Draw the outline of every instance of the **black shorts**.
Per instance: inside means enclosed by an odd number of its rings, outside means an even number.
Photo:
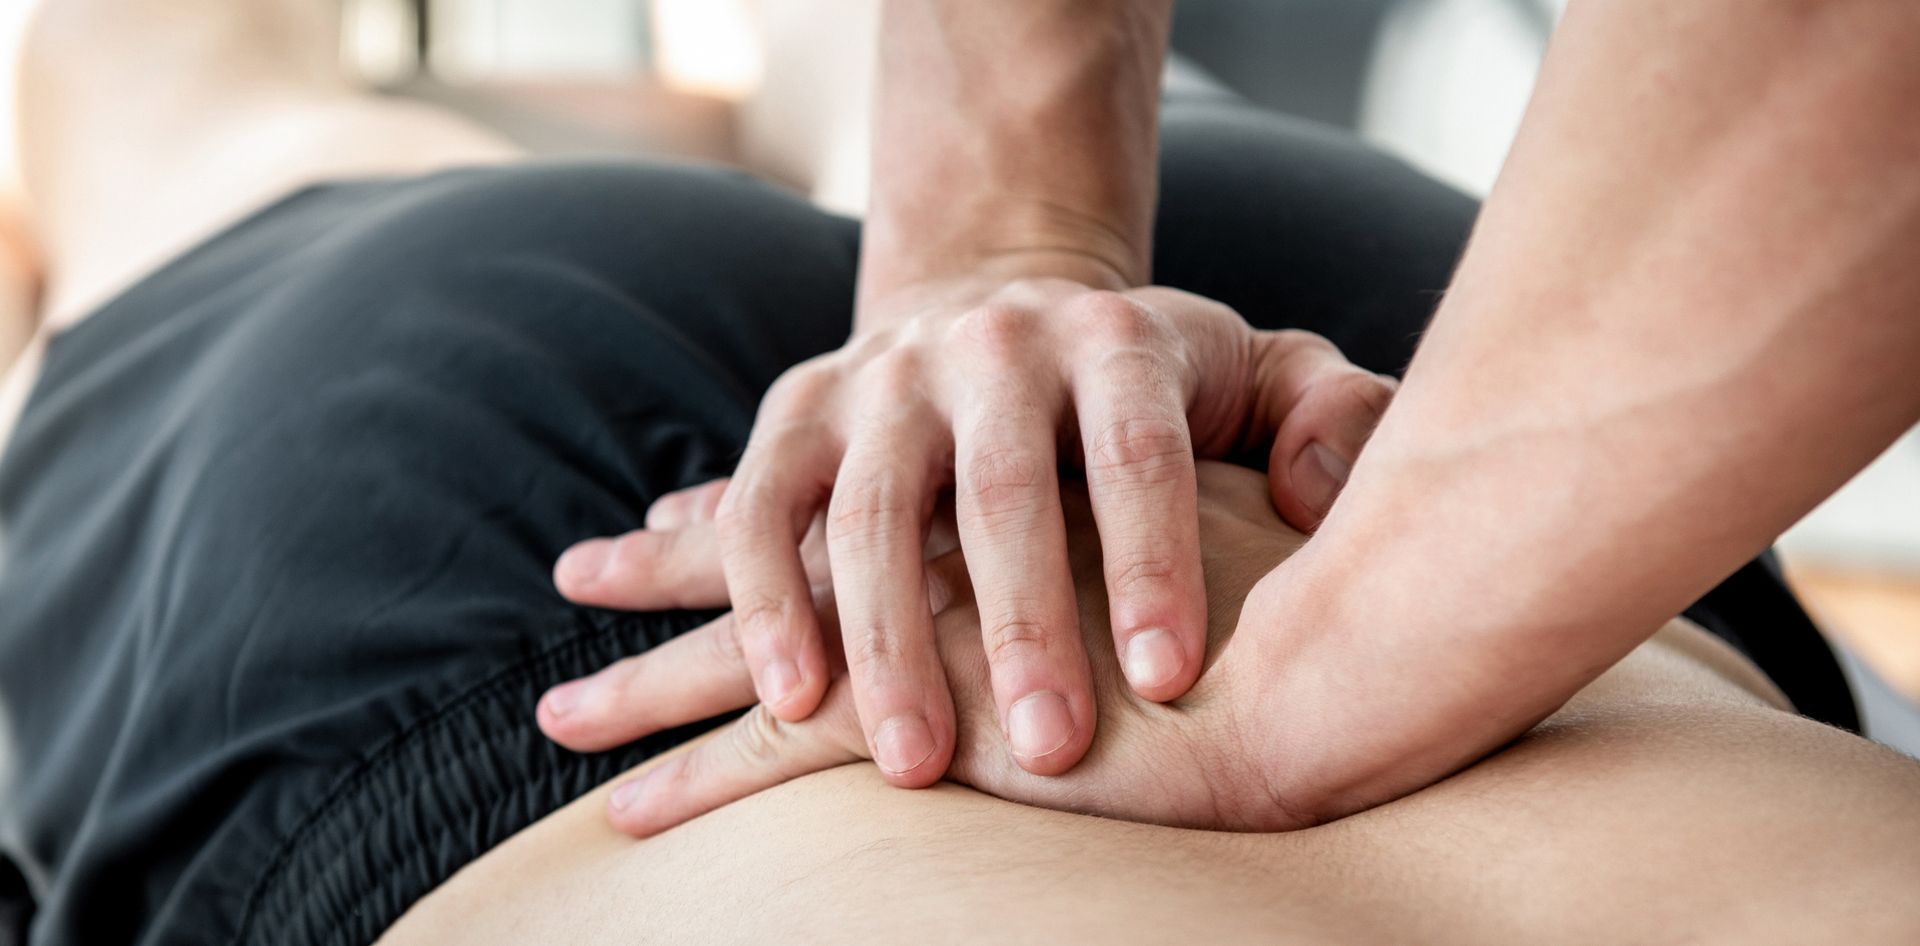
[[[787,365],[838,346],[848,331],[859,227],[737,173],[694,167],[607,163],[531,165],[307,188],[188,252],[55,340],[0,474],[0,698],[11,751],[0,828],[32,944],[365,944],[460,866],[614,774],[691,735],[672,731],[606,754],[578,755],[549,744],[534,727],[533,705],[544,688],[655,644],[704,620],[706,614],[622,614],[568,605],[550,587],[549,566],[571,541],[634,528],[654,496],[728,472],[746,438],[758,396]],[[1341,135],[1218,100],[1168,106],[1156,274],[1159,281],[1227,301],[1257,325],[1317,330],[1374,371],[1402,368],[1444,285],[1477,210],[1472,201]],[[1809,715],[1852,727],[1853,705],[1831,654],[1767,565],[1756,562],[1691,612],[1754,659]]]

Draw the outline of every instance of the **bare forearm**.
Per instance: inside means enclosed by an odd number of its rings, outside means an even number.
[[[1903,3],[1608,0],[1574,5],[1554,45],[1528,118],[1451,291],[1399,394],[1312,551],[1320,573],[1358,582],[1334,607],[1359,623],[1391,625],[1438,648],[1485,646],[1487,680],[1456,680],[1443,690],[1470,704],[1496,685],[1521,715],[1545,710],[1763,547],[1920,417],[1920,128],[1920,7]]]
[[[1147,281],[1155,190],[1157,93],[1171,0],[888,0],[883,17],[880,78],[876,97],[873,189],[861,273],[862,318],[902,287],[979,274],[1063,277],[1114,289]]]

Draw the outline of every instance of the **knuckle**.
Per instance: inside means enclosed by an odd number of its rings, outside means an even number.
[[[920,500],[898,478],[881,474],[865,474],[837,483],[828,511],[828,533],[831,539],[841,541],[871,540],[913,526]]]
[[[1344,375],[1337,381],[1339,394],[1352,407],[1363,412],[1377,415],[1385,412],[1397,390],[1397,383],[1385,377],[1357,369]]]
[[[776,410],[803,410],[819,404],[826,400],[838,383],[840,373],[824,356],[794,366],[776,378],[763,397],[761,413],[765,415]]]
[[[989,304],[969,311],[958,318],[954,325],[954,334],[974,352],[997,361],[1011,361],[1027,349],[1037,328],[1034,313],[1021,307],[1002,304]]]
[[[1014,616],[994,621],[983,628],[983,638],[989,663],[994,665],[1046,656],[1050,652],[1052,639],[1044,624],[1023,616]]]
[[[641,655],[620,660],[602,671],[613,683],[607,690],[614,696],[610,708],[622,713],[628,713],[650,718],[648,711],[655,705],[655,700],[648,699],[654,688],[649,662]]]
[[[1159,317],[1151,310],[1121,293],[1101,291],[1087,293],[1070,302],[1069,316],[1078,335],[1103,347],[1122,348],[1152,346],[1163,337],[1164,328]]]
[[[894,349],[871,357],[859,370],[860,383],[868,392],[884,396],[897,397],[917,390],[925,377],[925,365],[919,355],[909,350]]]
[[[686,798],[705,781],[710,764],[708,748],[703,746],[695,749],[676,759],[669,759],[660,763],[659,776],[666,784],[660,791],[660,797],[673,798]]]
[[[752,634],[768,640],[779,639],[792,624],[793,604],[783,597],[763,592],[748,592],[737,596],[734,605],[734,619],[740,634]]]
[[[671,563],[673,559],[671,552],[678,533],[634,531],[616,538],[609,550],[609,558],[615,569],[625,572],[647,570],[662,562]]]
[[[838,353],[843,359],[855,364],[861,364],[892,349],[899,343],[901,333],[897,325],[885,325],[872,331],[857,333],[847,340]],[[823,358],[832,356],[819,356]]]
[[[779,493],[760,482],[736,484],[728,489],[719,501],[714,511],[713,528],[722,544],[737,547],[748,547],[776,541],[790,541],[792,537],[780,535],[783,518]]]
[[[1273,346],[1278,350],[1293,355],[1307,354],[1312,355],[1339,354],[1339,350],[1331,341],[1316,333],[1302,329],[1280,329],[1270,332]]]
[[[737,722],[731,744],[740,762],[751,768],[762,768],[780,761],[786,731],[784,723],[776,717],[762,704],[756,704]]]
[[[1009,444],[992,446],[978,450],[967,459],[964,471],[964,491],[971,499],[976,515],[986,521],[1001,519],[1031,510],[1044,491],[1051,473],[1050,464],[1034,450]]]
[[[1089,446],[1087,461],[1089,471],[1098,474],[1121,474],[1134,480],[1152,483],[1172,482],[1186,467],[1191,466],[1193,447],[1185,423],[1168,418],[1136,417],[1114,421],[1097,430]]]
[[[877,675],[889,672],[900,664],[903,658],[903,650],[900,639],[883,627],[867,627],[861,633],[845,634],[844,639],[848,667],[856,679],[873,680]]]
[[[1178,574],[1179,568],[1172,557],[1160,554],[1144,554],[1130,556],[1115,567],[1112,573],[1111,585],[1115,594],[1122,595],[1158,590],[1170,584]]]
[[[694,570],[694,563],[688,549],[687,533],[680,530],[666,532],[643,534],[648,541],[635,541],[628,553],[636,569],[643,567],[652,572],[663,582],[683,582],[686,575]]]

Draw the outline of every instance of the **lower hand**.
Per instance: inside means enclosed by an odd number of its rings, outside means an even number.
[[[928,595],[935,605],[934,638],[955,704],[958,738],[949,778],[1011,800],[1141,821],[1205,828],[1264,829],[1300,826],[1311,819],[1271,791],[1258,718],[1251,714],[1255,664],[1237,655],[1230,637],[1248,591],[1306,538],[1277,518],[1261,474],[1224,464],[1202,463],[1198,466],[1198,519],[1209,620],[1205,654],[1211,669],[1183,698],[1168,705],[1142,698],[1127,687],[1112,649],[1096,646],[1108,633],[1099,544],[1086,494],[1071,487],[1064,498],[1071,574],[1080,593],[1077,632],[1087,641],[1102,727],[1082,764],[1064,775],[1041,778],[1012,763],[991,690],[989,662],[979,633],[980,611],[958,552],[928,562]],[[801,722],[784,721],[760,703],[711,739],[615,789],[608,814],[618,827],[633,834],[649,835],[737,799],[799,776],[870,757],[844,667],[836,667],[820,711]],[[647,653],[615,663],[587,680],[574,710],[561,718],[541,712],[541,727],[555,740],[576,750],[596,751],[748,705],[755,700],[749,666],[730,627],[732,617],[724,617]],[[832,602],[822,594],[821,625],[834,632]]]

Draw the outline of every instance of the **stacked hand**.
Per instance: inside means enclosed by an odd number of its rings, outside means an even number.
[[[1167,705],[1141,698],[1126,687],[1112,650],[1099,645],[1109,632],[1098,544],[1087,494],[1072,484],[1063,496],[1071,571],[1081,607],[1073,630],[1086,641],[1102,727],[1088,754],[1072,772],[1037,776],[1013,764],[989,687],[989,664],[979,631],[979,607],[958,551],[927,561],[928,595],[936,609],[933,640],[956,706],[958,740],[948,777],[1004,798],[1050,807],[1183,826],[1240,829],[1292,828],[1313,819],[1292,809],[1273,780],[1259,732],[1257,662],[1230,636],[1248,591],[1305,540],[1274,514],[1265,476],[1215,462],[1198,468],[1198,530],[1210,616],[1204,649],[1212,669],[1179,702]],[[708,740],[615,790],[610,805],[613,822],[631,834],[651,834],[738,798],[812,772],[869,757],[844,666],[836,666],[820,709],[804,722],[783,722],[761,703]],[[542,726],[560,743],[583,751],[605,749],[654,732],[752,704],[755,697],[747,662],[737,642],[732,617],[724,617],[645,654],[620,661],[581,683],[570,713],[541,712]],[[674,582],[702,572],[717,582],[718,563],[710,553],[705,562],[656,581]],[[838,630],[824,592],[818,619],[831,640]],[[698,506],[681,511],[683,526],[705,515]],[[663,585],[657,595],[684,593]]]
[[[1089,649],[1103,653],[1098,668],[1122,670],[1135,695],[1161,702],[1185,695],[1203,670],[1208,630],[1232,616],[1208,613],[1194,459],[1265,452],[1271,472],[1260,504],[1304,532],[1320,522],[1392,393],[1392,381],[1351,366],[1329,342],[1305,332],[1255,332],[1230,308],[1175,290],[1094,291],[1065,280],[1021,280],[980,293],[946,290],[906,296],[898,316],[784,375],[767,395],[735,476],[659,499],[640,531],[574,546],[555,568],[560,591],[578,603],[638,610],[733,605],[729,619],[587,684],[558,687],[541,704],[542,725],[568,745],[604,745],[663,723],[707,716],[760,699],[749,727],[804,720],[824,705],[841,715],[820,722],[820,732],[858,718],[861,738],[837,751],[872,757],[895,785],[926,786],[962,760],[976,776],[984,759],[956,760],[958,748],[1005,747],[1026,772],[1051,776],[1071,770],[1093,744],[1098,706]],[[1057,469],[1084,468],[1090,517],[1099,534],[1102,581],[1075,583]],[[927,565],[936,497],[955,495],[954,523],[963,556]],[[978,624],[975,675],[956,675],[946,628]],[[1083,643],[1083,617],[1104,583],[1109,645]],[[933,619],[943,593],[964,597],[967,615]],[[991,714],[981,715],[966,688],[991,680]],[[816,591],[831,575],[832,607],[817,607]],[[812,757],[786,761],[791,770],[820,764]],[[996,738],[971,730],[986,721]],[[642,669],[672,664],[672,675]]]

